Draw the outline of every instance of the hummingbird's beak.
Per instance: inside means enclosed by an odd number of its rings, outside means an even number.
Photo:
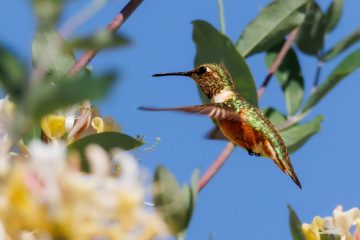
[[[194,71],[190,71],[186,72],[180,72],[166,73],[162,73],[151,75],[154,77],[169,76],[187,76],[191,77],[191,76],[193,72]]]

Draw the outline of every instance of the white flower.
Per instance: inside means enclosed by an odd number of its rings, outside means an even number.
[[[40,197],[42,197],[44,201],[51,205],[57,205],[59,198],[60,192],[58,184],[58,180],[60,175],[63,171],[65,166],[66,154],[66,146],[61,142],[53,142],[49,144],[46,144],[40,141],[35,141],[30,143],[29,148],[31,156],[30,157],[30,178],[34,178],[34,182],[38,182],[42,187],[41,189],[35,188],[40,191],[39,193]]]
[[[94,175],[99,177],[103,177],[107,176],[110,172],[110,161],[108,155],[100,146],[94,144],[90,144],[92,145],[87,146],[85,151],[88,159],[90,163],[91,170]]]
[[[348,240],[352,239],[352,234],[351,236],[350,230],[351,226],[356,224],[360,217],[360,212],[358,208],[352,208],[349,210],[344,212],[342,207],[343,206],[339,205],[334,209],[333,213],[334,219],[334,223],[337,229],[339,235],[341,235],[343,240],[344,239]]]
[[[15,105],[7,98],[9,97],[4,97],[6,98],[0,99],[0,159],[1,162],[3,159],[7,159],[7,155],[10,149],[11,145],[11,143],[9,137],[9,133],[11,129],[11,124],[13,120],[14,114]]]

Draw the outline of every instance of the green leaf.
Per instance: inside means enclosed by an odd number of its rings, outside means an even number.
[[[301,51],[307,54],[312,55],[316,55],[323,49],[324,41],[326,30],[327,23],[325,18],[319,6],[315,1],[311,1],[308,5],[305,19],[300,28],[298,35],[297,41],[297,45]]]
[[[276,127],[281,126],[284,122],[285,124],[286,119],[284,115],[274,108],[270,107],[262,110],[264,114]]]
[[[97,32],[91,36],[81,37],[70,40],[66,45],[68,48],[73,49],[105,49],[117,47],[124,45],[129,44],[129,39],[121,35],[105,30],[102,30]]]
[[[116,77],[114,74],[110,74],[98,77],[77,76],[73,77],[61,78],[55,81],[44,81],[38,84],[31,86],[27,103],[26,108],[27,113],[35,119],[39,119],[43,116],[56,110],[88,99],[99,99],[105,95],[112,85]]]
[[[236,88],[243,97],[254,106],[258,106],[257,100],[256,87],[250,70],[247,64],[240,54],[237,51],[235,47],[229,38],[218,31],[211,25],[204,21],[198,20],[193,22],[193,39],[197,48],[197,52],[195,58],[195,65],[199,65],[205,63],[219,63],[224,65],[229,71],[235,83]],[[203,101],[208,100],[203,98]]]
[[[302,230],[301,223],[296,213],[293,209],[291,205],[288,205],[289,215],[289,223],[293,240],[306,240]]]
[[[162,166],[159,166],[156,170],[154,178],[154,184],[153,195],[155,206],[158,212],[163,216],[164,220],[167,224],[172,234],[177,235],[185,231],[188,226],[191,219],[192,214],[194,210],[196,199],[195,190],[197,193],[197,183],[198,174],[197,170],[193,175],[192,187],[184,186],[180,188],[174,176]]]
[[[54,27],[54,26],[57,22],[61,13],[63,5],[64,0],[32,0],[33,5],[35,12],[37,18],[38,28],[43,29],[48,29]]]
[[[11,97],[15,102],[21,98],[24,92],[27,87],[28,83],[25,69],[22,63],[12,54],[4,48],[5,47],[0,46],[0,84]]]
[[[40,67],[44,69],[48,75],[53,75],[56,77],[65,76],[76,61],[74,53],[68,48],[64,48],[64,39],[55,30],[51,29],[47,31],[38,31],[36,34],[32,44],[33,62],[34,68]]]
[[[276,73],[276,76],[280,84],[285,96],[287,110],[289,115],[293,115],[298,111],[301,106],[304,96],[304,80],[302,74],[300,65],[295,51],[291,48],[287,53],[284,58]],[[265,60],[268,67],[273,63],[281,48],[283,44],[279,44],[279,45],[271,49],[267,54]]]
[[[337,65],[325,82],[323,83],[314,91],[305,104],[303,112],[304,112],[311,108],[315,105],[342,80],[347,76],[360,68],[360,49],[356,49],[353,53],[349,54],[338,66]]]
[[[323,117],[319,115],[309,122],[304,124],[298,124],[281,131],[280,130],[280,135],[281,135],[289,151],[289,153],[293,153],[306,143],[310,138],[320,130],[321,124]]]
[[[320,239],[323,240],[340,240],[341,238],[341,236],[339,235],[333,234],[329,234],[324,233],[320,234]]]
[[[341,17],[343,8],[343,0],[333,0],[331,4],[327,10],[326,15],[325,14],[327,24],[326,31],[329,32],[333,31],[337,25]]]
[[[332,59],[337,56],[344,51],[360,40],[360,28],[359,28],[351,34],[342,40],[330,49],[327,51],[321,57],[320,55],[320,60],[324,61],[328,61]]]
[[[83,161],[81,162],[82,170],[88,172],[90,168],[89,163],[85,159],[85,151],[86,147],[90,144],[96,144],[102,147],[104,150],[109,151],[115,148],[119,148],[123,150],[130,150],[140,146],[144,143],[137,140],[125,134],[117,132],[104,132],[90,135],[83,137],[67,146],[71,150],[75,150],[79,151]]]
[[[293,29],[301,24],[305,17],[304,10],[305,12],[305,5],[309,0],[278,0],[272,2],[262,10],[260,14],[251,22],[248,25],[242,33],[236,45],[237,50],[241,53],[242,56],[246,57],[259,52],[267,50],[279,42]]]

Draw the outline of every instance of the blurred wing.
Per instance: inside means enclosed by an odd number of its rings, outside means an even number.
[[[242,121],[240,114],[239,114],[235,112],[231,109],[227,107],[221,106],[221,105],[217,103],[212,103],[214,104],[207,104],[203,105],[191,106],[172,108],[161,108],[145,107],[141,107],[137,108],[140,110],[151,111],[180,111],[195,114],[208,115],[208,116],[217,120],[225,120],[238,121]]]
[[[217,126],[215,127],[208,132],[205,137],[208,139],[215,140],[224,140],[228,141],[228,138],[224,136],[224,135],[218,127]]]

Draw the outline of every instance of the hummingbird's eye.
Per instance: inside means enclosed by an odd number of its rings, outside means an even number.
[[[199,75],[206,73],[207,72],[207,68],[203,66],[201,66],[198,70],[198,74],[201,74]]]

